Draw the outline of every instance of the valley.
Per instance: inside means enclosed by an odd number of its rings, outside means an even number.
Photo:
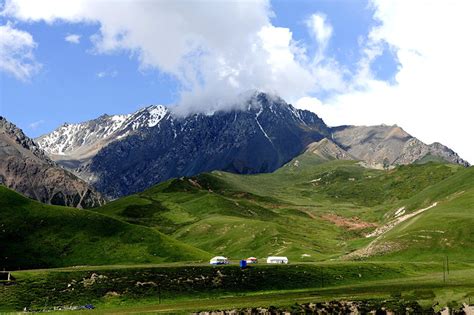
[[[474,136],[472,78],[474,64],[472,38],[474,1],[300,0],[94,0],[0,0],[0,314],[67,314],[320,315],[474,315]]]
[[[0,171],[5,186],[0,186],[0,267],[11,272],[14,281],[0,281],[0,311],[47,311],[79,308],[92,304],[98,312],[180,312],[274,306],[285,309],[334,300],[367,303],[391,303],[389,307],[403,308],[404,303],[427,310],[448,305],[459,309],[461,303],[469,303],[474,293],[474,169],[450,149],[438,143],[426,145],[397,126],[344,126],[329,128],[316,114],[296,109],[282,100],[262,93],[253,95],[245,104],[249,107],[210,115],[198,114],[184,118],[176,117],[164,107],[150,106],[129,115],[102,116],[93,121],[74,125],[64,125],[50,135],[38,139],[40,146],[3,118],[0,154],[16,165],[25,165],[25,172],[16,172],[6,163]],[[213,256],[226,256],[232,263],[227,266],[208,266]],[[243,270],[237,267],[239,260],[255,256],[260,262]],[[265,264],[267,256],[286,256],[289,265]]]
[[[446,163],[430,163],[399,166],[390,170],[364,168],[359,161],[327,159],[309,150],[271,174],[239,175],[219,171],[169,180],[137,194],[118,199],[98,208],[84,210],[40,204],[1,187],[2,228],[1,246],[2,260],[17,278],[14,286],[0,286],[0,296],[4,302],[3,310],[43,308],[45,290],[52,290],[46,306],[93,304],[101,312],[193,311],[258,306],[290,306],[295,302],[314,302],[332,300],[396,299],[400,296],[428,307],[436,303],[468,302],[474,292],[473,279],[474,169]],[[262,262],[267,255],[285,255],[291,260],[289,266],[268,266],[262,263],[242,271],[236,266],[208,267],[208,258],[223,254],[235,262],[249,256],[257,256]],[[447,256],[450,262],[450,272],[446,283],[444,263]],[[90,286],[84,284],[85,279],[100,277]],[[72,282],[76,291],[66,294]],[[404,215],[406,219],[392,223]]]

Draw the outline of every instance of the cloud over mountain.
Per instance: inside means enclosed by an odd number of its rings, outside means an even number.
[[[249,90],[257,89],[269,92],[276,91],[283,97],[291,100],[325,87],[329,81],[333,86],[340,83],[334,78],[335,68],[333,64],[320,65],[325,47],[331,35],[331,27],[321,14],[314,14],[307,23],[320,47],[317,56],[311,56],[302,44],[295,41],[289,28],[273,26],[270,20],[273,14],[269,2],[263,0],[210,2],[194,1],[190,2],[148,1],[117,1],[113,3],[101,1],[78,0],[66,1],[48,0],[39,2],[28,0],[7,0],[2,15],[23,21],[52,23],[59,21],[74,23],[96,23],[100,26],[99,30],[92,38],[95,52],[105,54],[124,51],[137,58],[142,69],[152,68],[170,74],[178,80],[182,88],[181,99],[181,111],[212,111],[230,104],[233,97]]]
[[[403,125],[411,133],[417,134],[425,142],[442,141],[474,162],[474,151],[468,144],[474,131],[470,121],[473,98],[470,88],[471,77],[474,70],[474,47],[469,40],[474,23],[470,15],[474,8],[472,1],[421,1],[417,2],[373,0],[368,1],[368,9],[372,22],[368,32],[359,37],[358,57],[349,65],[335,57],[331,45],[333,39],[344,31],[333,26],[328,12],[309,12],[300,23],[306,26],[310,37],[305,41],[296,40],[292,28],[279,26],[273,18],[275,14],[268,0],[231,1],[115,1],[67,0],[6,0],[1,16],[15,21],[85,23],[99,27],[91,39],[93,52],[100,54],[127,53],[138,61],[141,69],[153,69],[171,76],[179,82],[179,105],[174,109],[177,113],[210,112],[229,107],[236,103],[236,96],[255,89],[277,94],[290,102],[317,112],[332,125],[347,123],[372,125],[382,123]],[[12,58],[2,58],[2,69],[26,80],[40,68],[33,55],[36,44],[31,35],[8,24],[1,27],[16,36],[2,37],[2,47],[16,47],[27,52]],[[386,53],[392,54],[396,64],[392,79],[381,79],[374,72],[374,64]],[[19,38],[21,45],[5,44],[5,38]],[[354,27],[347,23],[346,28]]]

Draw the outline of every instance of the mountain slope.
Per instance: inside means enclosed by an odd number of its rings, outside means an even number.
[[[153,127],[157,124],[168,114],[168,110],[164,106],[158,105],[153,105],[142,109],[132,114],[124,115],[103,115],[96,119],[82,123],[74,124],[64,124],[50,134],[44,135],[36,139],[37,143],[50,155],[52,159],[61,164],[66,165],[71,168],[77,168],[83,163],[96,154],[103,147],[111,142],[124,137],[139,130]]]
[[[109,196],[115,197],[141,191],[155,184],[174,177],[194,175],[204,171],[223,170],[240,173],[256,173],[273,171],[301,152],[310,143],[321,139],[329,135],[329,129],[319,117],[312,113],[298,110],[287,104],[283,100],[260,93],[248,99],[244,110],[238,109],[225,112],[217,112],[211,115],[197,114],[185,117],[179,117],[166,112],[156,124],[147,124],[139,126],[133,131],[126,131],[133,123],[112,133],[115,139],[102,148],[77,170],[79,175],[91,181],[98,190]],[[46,140],[52,136],[45,136],[40,142],[48,151],[53,152]],[[67,151],[69,158],[73,158],[78,150]],[[122,139],[118,136],[127,134]]]
[[[418,194],[403,202],[391,212],[387,213],[389,223],[407,214],[420,212],[406,220],[402,220],[391,228],[371,239],[371,243],[355,252],[352,257],[367,257],[375,259],[393,259],[409,261],[423,259],[442,262],[448,256],[451,261],[474,261],[474,167],[469,167],[458,172],[454,175],[425,189]]]
[[[424,159],[429,160],[428,157],[436,157],[440,160],[465,166],[469,166],[469,163],[461,159],[454,151],[439,143],[435,143],[428,145],[422,142],[409,134],[401,128],[395,125],[393,126],[380,125],[378,126],[342,126],[333,128],[332,140],[336,142],[350,154],[356,158],[367,162],[369,166],[376,167],[386,167],[392,165],[402,165],[415,163]]]
[[[390,170],[367,169],[358,161],[324,159],[314,150],[307,150],[273,173],[242,175],[218,171],[168,180],[141,193],[118,199],[93,210],[95,212],[43,205],[20,196],[4,188],[0,189],[0,251],[13,266],[59,266],[75,264],[103,264],[156,262],[203,259],[213,255],[225,255],[235,259],[250,256],[286,255],[293,261],[319,261],[333,259],[361,258],[347,255],[367,248],[374,241],[374,237],[365,237],[390,222],[400,213],[408,214],[427,208],[425,212],[407,220],[385,234],[380,242],[383,248],[363,257],[367,259],[391,259],[429,260],[432,254],[440,258],[444,253],[463,261],[474,261],[471,248],[473,241],[470,229],[474,220],[473,203],[473,169],[452,164],[430,163],[398,166]],[[432,233],[440,233],[438,238],[433,237]],[[438,206],[429,208],[436,201]]]
[[[306,151],[319,157],[323,160],[335,160],[333,159],[342,160],[357,160],[353,156],[343,149],[338,145],[332,141],[326,138],[325,138],[320,141],[311,143],[307,148]]]
[[[323,160],[334,159],[357,159],[365,162],[365,166],[373,168],[389,168],[394,166],[432,161],[444,161],[469,166],[455,152],[440,144],[426,145],[396,126],[345,126],[330,128],[314,113],[296,109],[278,97],[262,93],[254,93],[231,110],[205,114],[197,114],[181,117],[161,106],[152,106],[128,115],[104,116],[85,123],[64,126],[38,139],[40,145],[52,158],[95,186],[98,190],[113,198],[145,190],[153,185],[174,177],[189,176],[214,170],[221,170],[241,174],[264,173],[274,171],[306,150],[311,150]],[[316,143],[325,138],[324,142]]]
[[[104,199],[89,185],[69,172],[59,167],[46,156],[43,150],[38,147],[36,143],[24,135],[22,131],[2,117],[0,117],[0,183],[29,197],[48,204],[65,205],[82,208],[96,207],[104,203]]]
[[[156,263],[166,261],[179,261],[207,259],[209,254],[179,242],[152,229],[129,224],[91,211],[42,204],[24,197],[0,185],[0,264],[2,268],[15,269],[54,267],[81,265],[92,265],[138,263]]]

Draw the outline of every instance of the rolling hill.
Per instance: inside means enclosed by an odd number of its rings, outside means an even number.
[[[409,213],[417,209],[429,209],[408,220],[403,221],[382,235],[375,238],[372,242],[372,249],[378,250],[382,249],[383,259],[398,260],[428,260],[441,261],[447,257],[452,260],[461,261],[474,261],[474,168],[470,167],[432,186],[403,202],[404,208]]]
[[[201,260],[207,258],[209,254],[178,241],[155,230],[146,227],[129,224],[92,211],[56,206],[46,205],[26,198],[0,185],[0,265],[4,268],[10,269],[41,268],[80,265],[97,265],[123,263],[154,263],[176,261]]]
[[[336,156],[315,150],[318,146],[311,146],[306,152],[273,173],[252,175],[240,175],[217,171],[192,177],[184,177],[167,181],[141,193],[117,200],[94,210],[131,223],[153,227],[179,240],[214,254],[222,254],[237,258],[253,255],[264,257],[268,255],[286,255],[296,261],[317,261],[329,259],[358,259],[379,258],[381,254],[394,259],[401,253],[407,253],[406,259],[427,259],[431,254],[443,249],[461,256],[463,252],[461,245],[448,248],[439,242],[414,242],[412,251],[410,237],[403,234],[402,226],[415,220],[420,223],[413,225],[413,232],[425,230],[439,231],[446,222],[456,223],[461,232],[446,232],[445,236],[450,236],[448,243],[469,245],[474,238],[471,232],[464,230],[474,223],[474,211],[471,204],[474,193],[474,168],[465,168],[458,165],[432,162],[428,163],[399,166],[391,170],[377,170],[364,167],[362,162],[348,160],[337,160]],[[409,217],[394,228],[386,231],[384,226],[392,224],[396,211],[402,208],[405,215],[429,206],[438,201],[437,206],[413,218]],[[370,251],[368,255],[355,255],[361,250],[369,246],[375,238],[379,244],[381,237],[396,239],[397,246],[379,246],[382,250]],[[365,237],[378,229],[383,230],[383,235]],[[465,255],[465,259],[474,259],[473,255]],[[428,251],[419,251],[425,246],[430,247]],[[444,230],[455,228],[447,225]]]
[[[431,162],[423,164],[403,165],[386,171],[364,167],[364,163],[353,160],[338,160],[339,150],[330,143],[309,146],[307,151],[271,174],[241,175],[218,171],[168,180],[141,193],[124,197],[92,210],[83,210],[45,205],[23,197],[0,186],[1,240],[2,264],[10,268],[30,268],[92,264],[145,263],[198,260],[206,260],[212,255],[224,255],[234,259],[250,256],[286,255],[293,261],[323,261],[331,259],[349,259],[424,260],[448,256],[465,261],[472,261],[474,257],[472,247],[474,236],[471,228],[474,224],[474,169],[452,164]]]
[[[294,300],[313,302],[338,299],[349,300],[419,301],[427,309],[440,305],[457,306],[473,297],[474,232],[474,168],[436,162],[400,166],[387,170],[367,169],[364,162],[337,159],[347,157],[330,141],[309,146],[306,152],[272,173],[253,175],[240,175],[218,171],[168,180],[141,193],[121,198],[95,209],[85,210],[42,204],[24,197],[4,187],[0,187],[0,263],[8,269],[63,267],[69,268],[14,271],[15,285],[0,286],[0,310],[52,310],[58,307],[93,303],[99,311],[165,311],[234,308],[236,304],[261,306],[276,303],[294,304]],[[288,255],[291,265],[275,266],[260,264],[241,271],[236,265],[215,268],[207,265],[207,258],[217,254],[229,256],[234,261],[247,256]],[[443,262],[449,257],[451,273],[443,274]]]

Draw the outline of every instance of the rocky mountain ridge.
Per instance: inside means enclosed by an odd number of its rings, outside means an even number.
[[[54,162],[48,158],[44,151],[31,139],[26,136],[21,130],[4,118],[0,116],[0,184],[17,191],[29,197],[40,201],[44,203],[77,207],[82,208],[88,208],[98,206],[104,203],[104,199],[90,185],[69,172],[60,167]]]
[[[81,123],[71,124],[65,123],[51,133],[42,136],[36,139],[39,145],[50,155],[55,157],[55,160],[62,160],[62,157],[73,157],[77,159],[86,158],[93,155],[104,146],[113,141],[123,138],[137,130],[154,127],[168,114],[168,109],[161,105],[153,105],[139,110],[132,114],[122,115],[109,115],[105,114],[95,119]]]
[[[439,143],[426,144],[409,134],[399,126],[377,125],[379,126],[341,126],[333,128],[332,139],[337,144],[355,158],[366,162],[368,166],[376,168],[381,168],[389,166],[410,164],[415,163],[422,162],[430,157],[434,157],[438,160],[465,166],[469,166],[468,162],[459,157],[459,155],[449,148]]]
[[[433,157],[448,162],[469,165],[453,151],[440,144],[426,145],[397,126],[343,126],[330,128],[315,113],[298,109],[287,103],[281,98],[263,93],[255,93],[234,109],[207,114],[194,114],[183,117],[175,115],[164,106],[150,106],[128,115],[102,116],[94,120],[78,124],[64,125],[47,135],[38,138],[38,144],[58,163],[72,170],[79,176],[92,184],[100,191],[113,198],[140,191],[172,177],[191,176],[201,172],[220,170],[247,174],[273,171],[303,152],[311,146],[323,156],[328,155],[332,158],[362,160],[369,167],[381,168],[395,165],[422,162]],[[316,143],[325,138],[331,141]]]
[[[305,152],[319,156],[322,160],[356,160],[356,158],[343,149],[338,145],[332,141],[326,138],[325,138],[320,141],[311,143],[307,148]]]
[[[212,115],[198,114],[182,117],[167,115],[154,128],[144,128],[118,141],[113,142],[99,151],[81,171],[88,174],[93,174],[91,178],[98,189],[113,197],[141,191],[155,184],[173,177],[189,176],[208,171],[219,170],[248,174],[273,171],[301,152],[310,143],[321,139],[330,135],[330,130],[316,114],[298,110],[280,100],[274,99],[259,93],[249,100],[244,110],[240,109],[216,112]]]

